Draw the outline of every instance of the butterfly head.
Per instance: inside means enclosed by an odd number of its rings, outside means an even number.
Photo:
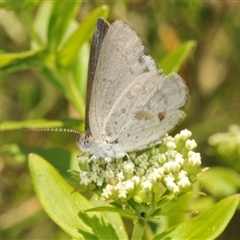
[[[77,146],[84,152],[89,152],[93,145],[93,141],[92,137],[90,133],[86,133],[84,134],[80,134],[76,141]]]

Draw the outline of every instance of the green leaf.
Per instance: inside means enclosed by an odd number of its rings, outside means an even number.
[[[83,211],[94,206],[87,199],[78,193],[73,193],[73,188],[67,184],[59,174],[51,165],[38,155],[30,154],[29,157],[29,167],[32,178],[34,189],[44,209],[52,220],[65,231],[74,239],[118,239],[116,232],[110,223],[99,213],[86,213]]]
[[[62,92],[65,96],[73,105],[76,109],[81,117],[84,118],[85,112],[85,99],[80,94],[80,92],[76,84],[76,82],[73,78],[73,75],[68,71],[64,71],[60,72],[54,68],[50,68],[47,66],[43,68],[42,67],[42,71],[47,80],[50,82]]]
[[[204,172],[203,176],[200,180],[201,184],[207,191],[215,196],[228,196],[233,194],[237,192],[240,187],[240,176],[237,172],[232,169],[221,167],[212,167],[205,172]]]
[[[57,128],[67,128],[72,127],[70,128],[77,127],[75,128],[79,127],[80,120],[72,119],[68,119],[60,121],[61,120],[55,120],[37,119],[32,119],[34,120],[16,121],[7,121],[0,123],[0,133],[1,131],[14,130],[18,130],[22,128],[40,128],[38,127],[45,128],[52,128],[50,127]]]
[[[16,162],[26,164],[27,162],[27,158],[28,154],[33,153],[37,154],[47,159],[49,159],[49,163],[50,163],[56,168],[57,168],[61,175],[68,181],[72,181],[72,179],[69,179],[69,173],[65,171],[67,170],[65,169],[75,168],[79,167],[76,160],[76,156],[80,153],[77,151],[77,147],[76,145],[76,150],[75,152],[65,149],[57,147],[50,147],[46,148],[42,147],[32,147],[20,146],[16,144],[6,144],[0,147],[1,154],[2,153],[4,153],[11,157],[12,160]]]
[[[188,41],[184,43],[179,47],[179,48],[167,55],[161,60],[158,66],[161,70],[162,68],[164,72],[166,74],[168,74],[172,72],[178,72],[181,66],[187,58],[188,57],[190,53],[196,45],[196,42],[194,41]]]
[[[74,17],[81,2],[81,1],[77,0],[73,0],[71,1],[55,1],[54,4],[51,16],[49,23],[48,34],[48,38],[49,48],[54,52],[56,51],[63,37],[70,22],[73,18]]]
[[[61,51],[59,52],[58,57],[59,64],[66,67],[72,64],[75,60],[77,56],[79,50],[82,45],[85,41],[89,40],[90,37],[96,22],[99,17],[101,17],[106,18],[108,14],[109,10],[108,6],[104,5],[96,9],[82,22],[63,47]]]
[[[111,212],[103,212],[104,215],[108,220],[115,228],[119,239],[128,239],[128,236],[126,231],[124,225],[123,221],[119,214]],[[96,207],[104,206],[108,206],[110,207],[112,206],[105,201],[97,200],[93,201],[93,203]]]
[[[39,48],[41,49],[27,51],[23,52],[15,53],[4,53],[0,54],[0,70],[4,68],[9,67],[15,65],[19,65],[19,69],[20,68],[22,63],[26,64],[27,61],[30,60],[29,63],[29,67],[33,67],[33,63],[31,62],[38,60],[39,58],[40,60],[39,55],[43,53],[45,49],[43,48]]]
[[[39,6],[34,17],[34,19],[33,23],[31,23],[33,31],[35,32],[34,36],[38,35],[38,37],[33,37],[29,40],[31,40],[31,47],[34,49],[39,47],[39,45],[47,45],[47,35],[50,17],[51,17],[52,10],[54,3],[53,1],[43,1]]]
[[[42,1],[40,0],[33,0],[29,1],[27,0],[15,1],[9,0],[5,0],[4,3],[5,4],[2,4],[3,7],[9,10],[12,10],[17,12],[18,11],[30,11],[35,7]]]
[[[86,212],[107,212],[118,213],[123,216],[130,219],[136,219],[138,218],[134,215],[130,213],[125,210],[119,208],[108,206],[101,206],[99,207],[91,208],[86,210]]]
[[[87,78],[88,73],[88,69],[89,57],[90,47],[88,42],[85,42],[81,47],[79,51],[78,57],[76,59],[73,63],[72,67],[73,77],[76,86],[80,96],[84,99],[86,99]]]
[[[175,228],[165,232],[155,237],[154,240],[161,239],[186,239],[184,240],[191,239],[214,239],[218,237],[224,230],[231,219],[239,204],[239,195],[234,195],[229,197],[222,200],[209,209],[203,212],[196,217],[186,222],[181,224]]]

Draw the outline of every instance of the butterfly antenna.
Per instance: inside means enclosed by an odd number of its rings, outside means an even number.
[[[20,128],[24,131],[40,131],[55,132],[69,132],[79,134],[81,135],[82,134],[78,131],[73,129],[63,128],[28,128],[22,127],[24,128]]]

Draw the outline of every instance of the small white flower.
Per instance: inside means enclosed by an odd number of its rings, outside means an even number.
[[[177,185],[174,181],[175,180],[173,176],[169,175],[170,176],[166,176],[164,180],[165,180],[166,186],[169,190],[176,194],[180,192],[178,191],[180,191],[178,186]]]
[[[182,170],[181,170],[178,175],[180,177],[178,178],[183,178],[187,176],[188,175],[186,171]]]
[[[170,175],[167,175],[164,177],[164,181],[167,185],[169,182],[169,184],[173,182],[174,182],[175,179],[173,175],[169,174]]]
[[[145,169],[144,169],[140,167],[139,166],[136,170],[139,176],[143,176],[145,173],[146,172]]]
[[[95,173],[94,173],[90,176],[88,176],[89,180],[90,181],[96,184],[98,181],[98,175]]]
[[[143,160],[139,163],[139,167],[145,170],[148,169],[148,168],[150,164],[147,158],[146,158],[142,159]]]
[[[141,180],[139,176],[133,176],[132,179],[133,183],[134,181],[135,186],[139,185],[139,184]]]
[[[125,177],[124,178],[123,172],[119,172],[117,175],[117,177],[119,181],[123,181]]]
[[[132,174],[134,171],[135,170],[134,165],[131,161],[128,161],[123,163],[124,171],[126,174]]]
[[[114,177],[114,173],[113,170],[109,169],[105,171],[105,174],[107,178],[113,178]]]
[[[190,151],[196,148],[197,146],[196,142],[194,141],[196,140],[192,140],[188,139],[186,142],[185,146],[188,151]]]
[[[167,158],[172,159],[172,160],[176,158],[175,157],[177,153],[175,150],[170,149],[170,151],[169,149],[166,153]]]
[[[134,185],[135,185],[133,181],[131,180],[127,180],[124,185],[125,185],[125,189],[128,191],[130,191],[134,189]]]
[[[163,168],[157,168],[159,169],[155,169],[155,171],[150,174],[149,175],[149,180],[156,183],[161,181],[162,177],[162,173],[159,173],[161,172],[157,170],[161,169]]]
[[[184,159],[183,156],[179,153],[178,152],[175,156],[175,162],[179,164],[181,167],[184,163]]]
[[[161,164],[165,163],[167,159],[166,160],[166,155],[162,153],[162,154],[157,155],[159,164]]]
[[[127,197],[127,192],[122,186],[119,190],[118,195],[119,198],[122,199],[126,199]]]
[[[142,182],[142,186],[141,184],[142,188],[142,189],[144,192],[148,192],[151,191],[152,187],[152,183],[151,182],[147,180],[147,181]]]
[[[177,185],[182,189],[188,188],[191,184],[189,180],[187,172],[183,170],[182,169],[178,175],[179,181],[178,179]]]
[[[113,187],[112,186],[108,184],[103,190],[102,194],[100,195],[103,197],[106,199],[107,199],[111,196],[113,191]]]
[[[91,182],[91,180],[88,175],[88,172],[82,171],[84,172],[80,172],[79,177],[80,175],[80,184],[86,186],[88,186]]]
[[[180,134],[176,134],[174,137],[175,142],[178,142],[180,139]]]
[[[168,173],[171,172],[177,172],[179,171],[181,167],[178,163],[172,161],[170,162],[166,162],[163,166],[164,172]]]
[[[201,158],[200,154],[192,151],[191,150],[188,154],[188,160],[189,164],[193,166],[197,166],[201,165]]]
[[[183,177],[185,178],[181,178],[177,183],[178,186],[182,189],[188,188],[191,184],[188,178],[189,177]]]
[[[170,149],[176,149],[176,145],[175,142],[171,141],[167,143],[167,148]]]
[[[103,198],[108,199],[109,197],[108,192],[107,194],[106,189],[103,189],[103,191],[101,195]]]
[[[96,182],[97,186],[102,186],[103,184],[103,179],[102,178],[98,178]]]
[[[192,134],[189,130],[185,129],[180,132],[180,137],[182,140],[186,140],[191,137]]]

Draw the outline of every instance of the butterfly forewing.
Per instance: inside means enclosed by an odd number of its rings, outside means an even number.
[[[95,140],[100,141],[106,136],[106,133],[104,127],[105,122],[110,110],[121,94],[136,77],[145,72],[156,70],[155,62],[148,56],[144,55],[142,42],[133,30],[127,25],[120,21],[115,21],[109,28],[102,44],[97,65],[92,91],[89,115],[91,132]]]
[[[86,102],[85,119],[85,131],[89,132],[90,131],[89,120],[89,105],[91,97],[93,83],[96,70],[97,63],[99,54],[102,44],[104,38],[109,27],[109,24],[105,21],[103,19],[99,18],[96,24],[91,44],[88,73],[87,86]]]

